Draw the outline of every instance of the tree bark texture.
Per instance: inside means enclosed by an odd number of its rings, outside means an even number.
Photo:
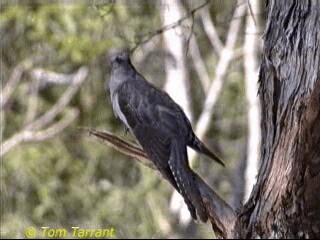
[[[271,0],[267,2],[268,18],[264,36],[265,42],[259,79],[259,93],[262,106],[262,118],[261,125],[262,131],[261,164],[257,181],[249,200],[237,217],[234,233],[235,238],[320,238],[320,70],[320,0],[297,1]]]

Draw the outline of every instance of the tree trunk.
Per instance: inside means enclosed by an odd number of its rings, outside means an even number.
[[[187,116],[190,120],[192,119],[191,102],[189,91],[189,79],[187,67],[185,49],[186,47],[184,37],[183,27],[179,26],[166,31],[163,33],[163,37],[165,45],[167,55],[165,67],[166,67],[166,80],[164,88],[169,95],[182,107]],[[179,21],[184,15],[180,1],[176,0],[163,0],[162,3],[168,7],[160,8],[161,12],[162,22],[163,27],[169,26]]]
[[[246,21],[246,30],[244,42],[244,61],[245,85],[246,91],[247,113],[247,126],[248,130],[247,147],[247,160],[245,172],[244,201],[248,200],[253,187],[256,182],[256,178],[258,170],[260,157],[260,150],[261,130],[260,126],[261,118],[261,107],[259,99],[257,95],[258,89],[258,82],[259,64],[258,53],[260,53],[259,47],[261,38],[258,33],[260,24],[258,12],[259,12],[259,0],[252,0],[250,1],[253,17],[251,14],[247,14]]]
[[[189,93],[189,80],[186,55],[185,51],[186,47],[183,28],[179,26],[163,32],[163,37],[167,54],[166,63],[166,82],[164,88],[166,91],[182,108],[191,122],[193,118],[191,108],[191,97]],[[169,26],[179,21],[185,14],[183,11],[180,1],[176,0],[163,0],[162,2],[166,7],[160,9],[163,27]],[[171,211],[179,215],[180,224],[187,225],[192,220],[188,209],[181,195],[174,189],[171,200],[170,207]]]
[[[257,182],[249,199],[236,221],[234,234],[235,238],[320,238],[320,74],[319,70],[320,58],[320,0],[290,1],[284,1],[270,0],[268,4],[268,20],[265,32],[265,44],[260,72],[260,82],[259,93],[262,105],[262,128],[261,167],[259,171]]]

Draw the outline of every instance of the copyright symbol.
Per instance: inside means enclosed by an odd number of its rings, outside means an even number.
[[[33,227],[29,227],[28,229],[27,227],[25,234],[27,238],[32,238],[36,237],[36,229]]]

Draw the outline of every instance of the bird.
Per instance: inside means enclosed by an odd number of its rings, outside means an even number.
[[[111,68],[111,78],[106,80],[105,87],[110,95],[113,110],[115,115],[132,134],[134,135],[138,142],[159,171],[183,197],[192,218],[197,220],[197,214],[203,222],[207,221],[208,215],[195,179],[195,174],[188,164],[187,145],[200,153],[204,154],[223,166],[225,166],[223,161],[221,160],[204,145],[195,134],[189,121],[181,107],[164,91],[148,82],[135,68],[131,62],[130,57],[130,51],[122,49],[112,49],[109,53]]]

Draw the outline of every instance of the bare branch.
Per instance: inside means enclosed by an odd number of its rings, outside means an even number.
[[[13,148],[19,144],[23,143],[24,142],[33,142],[42,141],[46,139],[50,138],[58,134],[59,133],[73,122],[79,114],[80,113],[76,110],[72,110],[67,112],[65,117],[60,120],[60,121],[56,123],[44,130],[38,131],[32,131],[25,129],[14,135],[10,138],[3,142],[0,146],[0,157],[1,157]]]
[[[66,111],[66,116],[56,123],[51,125],[51,126],[46,129],[38,131],[25,131],[29,133],[25,137],[24,141],[29,142],[39,142],[53,137],[59,133],[72,123],[79,115],[79,110],[75,109],[71,109],[73,110]]]
[[[44,127],[54,119],[59,113],[63,111],[65,107],[70,101],[73,96],[77,91],[81,84],[86,78],[88,71],[87,67],[81,67],[75,75],[74,73],[74,79],[71,81],[75,84],[70,86],[69,87],[56,104],[48,111],[36,120],[30,124],[25,128],[28,130],[37,130]]]
[[[52,123],[55,118],[59,113],[63,112],[73,96],[77,91],[81,84],[86,78],[88,71],[87,67],[81,67],[75,75],[73,81],[75,85],[70,85],[65,92],[53,107],[37,119],[32,122],[19,132],[13,135],[12,137],[1,143],[0,148],[0,156],[2,156],[14,147],[23,142],[40,141],[50,138],[62,131],[65,128],[77,117],[79,113],[75,110],[71,111],[66,111],[64,118],[57,123],[53,124],[49,127],[43,130],[43,128]]]
[[[3,110],[1,108],[0,111],[0,142],[4,141],[3,140],[3,134],[5,127],[5,115]],[[0,150],[1,152],[1,148]]]
[[[20,132],[14,135],[10,138],[1,143],[0,148],[0,157],[4,156],[4,154],[5,154],[9,151],[14,147],[21,143],[25,137],[25,131],[20,131]],[[3,159],[2,157],[1,160]]]
[[[33,65],[34,61],[34,60],[27,59],[14,68],[5,86],[3,87],[1,96],[0,109],[1,109],[4,107],[11,96],[13,92],[17,85],[20,81],[23,73]]]
[[[182,22],[191,17],[194,17],[194,15],[197,11],[201,9],[210,3],[210,1],[208,0],[206,2],[200,5],[189,12],[183,17],[181,18],[177,21],[171,24],[167,25],[152,32],[151,32],[141,35],[136,36],[137,39],[142,39],[141,41],[137,42],[130,52],[132,53],[133,52],[141,45],[146,43],[156,36],[161,34],[167,31],[175,28],[181,25]]]
[[[208,73],[206,69],[205,63],[204,63],[200,53],[199,47],[194,35],[192,36],[190,43],[190,54],[194,65],[198,75],[204,91],[206,94],[209,89],[210,85],[210,79]]]
[[[195,131],[197,136],[201,139],[204,137],[210,125],[213,112],[213,108],[217,101],[219,95],[222,89],[223,80],[227,72],[228,67],[232,59],[235,45],[237,39],[241,24],[242,18],[235,18],[235,16],[244,16],[247,7],[243,4],[243,0],[238,0],[238,6],[235,11],[231,22],[229,28],[227,37],[226,44],[221,53],[219,61],[216,68],[215,77],[213,82],[211,85],[204,103],[203,110],[196,124]],[[196,155],[194,151],[191,157],[188,159],[192,162]]]
[[[38,103],[39,84],[39,81],[35,79],[31,82],[30,87],[30,95],[28,99],[27,110],[27,114],[26,114],[24,126],[28,125],[30,123],[35,119],[37,111]]]
[[[204,29],[211,43],[211,44],[218,56],[220,56],[223,48],[223,44],[220,39],[216,29],[211,19],[208,7],[204,7],[200,13],[200,15],[203,25]]]
[[[40,88],[42,88],[49,84],[62,85],[69,85],[73,83],[75,78],[74,74],[64,74],[58,73],[43,69],[39,68],[36,68],[29,72],[31,78],[38,80],[40,84]]]
[[[155,165],[149,163],[151,162],[148,158],[145,152],[138,146],[136,144],[130,143],[118,137],[107,131],[97,131],[93,129],[81,128],[79,128],[83,131],[88,131],[90,135],[93,135],[105,141],[110,146],[118,151],[119,151],[131,157],[133,157],[138,160],[145,165],[153,169],[155,169]]]
[[[217,235],[226,238],[231,235],[231,230],[233,227],[236,217],[236,215],[234,211],[223,199],[219,197],[217,193],[213,190],[196,174],[195,177],[199,190],[207,211],[209,214],[209,219]],[[132,144],[127,142],[108,132],[100,132],[95,130],[89,129],[81,129],[87,131],[91,134],[107,142],[108,145],[121,152],[135,159],[143,162],[144,164],[153,169],[156,169],[152,161],[150,160],[142,149]]]
[[[260,156],[261,130],[260,126],[261,118],[261,110],[260,101],[257,94],[258,92],[258,75],[259,65],[258,58],[259,40],[259,36],[255,34],[259,31],[257,24],[253,17],[247,16],[246,19],[246,32],[244,44],[244,65],[247,108],[248,127],[247,164],[245,172],[244,200],[247,200],[256,181],[256,177],[258,170]],[[251,15],[259,11],[259,1],[255,0],[252,0],[252,11]],[[247,4],[251,7],[251,4]]]
[[[189,49],[190,41],[193,35],[195,22],[195,18],[194,13],[191,17],[191,25],[189,34],[186,41],[186,55],[188,55]]]
[[[248,10],[249,8],[249,14],[251,17],[255,26],[257,26],[257,21],[255,20],[254,15],[250,1],[251,0],[247,0]]]
[[[140,48],[136,50],[134,56],[135,61],[138,65],[142,65],[141,64],[145,58],[148,54],[153,52],[158,46],[159,48],[160,39],[158,38],[153,38],[155,39],[151,40],[145,44],[140,47]]]

